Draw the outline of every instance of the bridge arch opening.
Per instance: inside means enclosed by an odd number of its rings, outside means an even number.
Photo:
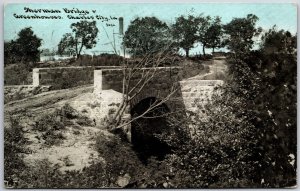
[[[133,147],[141,161],[147,165],[147,161],[151,156],[155,157],[159,160],[163,160],[166,154],[171,153],[171,148],[164,142],[159,138],[163,133],[167,133],[169,129],[166,114],[170,112],[170,110],[167,105],[164,103],[159,106],[151,110],[146,114],[142,117],[136,120],[131,123],[131,139]],[[131,112],[131,116],[133,117],[142,115],[145,111],[147,111],[150,107],[155,101],[160,101],[154,97],[149,97],[142,100],[132,107]]]

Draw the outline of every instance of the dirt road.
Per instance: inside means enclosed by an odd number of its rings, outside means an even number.
[[[225,77],[225,75],[227,68],[225,57],[223,57],[219,58],[213,59],[211,63],[205,63],[203,64],[209,67],[209,73],[198,75],[188,79],[189,80],[224,80],[221,78]]]
[[[44,112],[45,110],[53,108],[58,104],[60,105],[65,103],[66,101],[79,95],[84,93],[91,92],[93,91],[93,87],[94,86],[91,85],[87,86],[82,86],[74,88],[68,89],[59,90],[51,91],[40,94],[20,100],[10,102],[4,105],[4,110],[6,115],[9,114],[15,114],[21,112],[32,112],[35,114],[37,114],[42,111]]]

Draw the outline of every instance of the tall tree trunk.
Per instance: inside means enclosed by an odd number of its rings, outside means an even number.
[[[81,55],[82,47],[83,49],[83,45],[82,43],[79,49],[79,51],[76,46],[76,51],[77,49],[78,50],[77,54],[77,59],[79,59]]]
[[[80,58],[79,57],[78,48],[77,38],[75,42],[76,44],[75,45],[76,59]]]
[[[214,54],[214,46],[212,49],[212,53]]]
[[[203,56],[205,56],[205,45],[203,45],[203,50],[202,48],[203,52]]]
[[[189,49],[187,49],[189,48],[185,49],[186,53],[186,57],[189,57]]]

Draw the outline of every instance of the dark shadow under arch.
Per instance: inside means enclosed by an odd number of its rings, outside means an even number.
[[[165,114],[171,111],[164,103],[159,106],[155,108],[148,113],[143,117],[136,120],[132,122],[131,127],[131,138],[134,149],[137,153],[142,162],[147,163],[147,159],[153,156],[160,160],[164,159],[165,155],[171,152],[171,150],[167,144],[157,137],[163,133],[168,131],[168,125]],[[142,100],[131,109],[131,116],[133,117],[138,116],[144,113],[158,98],[153,97],[149,97]]]

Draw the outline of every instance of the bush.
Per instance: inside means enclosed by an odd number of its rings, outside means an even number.
[[[93,121],[92,120],[85,116],[80,116],[80,117],[76,119],[76,123],[79,125],[84,126],[90,126],[95,125]]]
[[[213,58],[213,55],[211,54],[208,54],[204,55],[198,55],[191,57],[189,57],[189,59],[194,61],[198,61],[203,60],[201,61],[205,60],[209,60]]]
[[[10,65],[4,68],[4,85],[28,85],[32,84],[32,70],[30,66],[21,63],[17,63],[19,64]]]
[[[114,54],[100,54],[102,55],[95,56],[85,55],[81,55],[79,59],[75,60],[72,64],[72,65],[81,66],[120,66],[124,60],[124,58],[118,55]]]
[[[71,125],[77,124],[80,125],[90,126],[94,125],[93,121],[88,118],[88,117],[80,115],[78,112],[67,103],[60,109],[58,109],[52,113],[43,115],[44,116],[40,117],[33,128],[33,129],[37,131],[42,132],[42,137],[45,141],[45,144],[50,146],[59,144],[65,138],[61,130],[64,130],[66,126]]]
[[[47,131],[42,134],[42,136],[45,141],[45,143],[44,144],[49,146],[56,145],[60,144],[61,143],[64,138],[65,140],[65,138],[62,132],[58,131],[50,130]]]
[[[64,128],[64,123],[63,125],[62,119],[58,112],[60,111],[57,111],[50,114],[47,114],[43,116],[35,123],[34,130],[36,130],[42,132],[46,132],[54,130],[59,130]]]
[[[292,59],[292,54],[286,57],[282,56],[277,58],[273,55],[271,59],[277,59],[278,62],[285,59],[291,59],[291,63],[282,61],[282,64],[289,63],[289,67],[278,64],[279,68],[273,69],[268,68],[265,73],[259,72],[255,72],[254,66],[249,66],[241,60],[231,60],[229,67],[232,76],[222,88],[222,94],[214,97],[213,101],[205,107],[199,106],[199,111],[205,110],[205,113],[200,112],[192,113],[190,122],[191,137],[186,139],[172,157],[168,158],[169,162],[174,167],[175,172],[171,181],[175,187],[202,188],[229,188],[233,187],[237,188],[254,187],[281,187],[294,186],[296,183],[296,167],[293,163],[296,151],[295,147],[296,127],[296,95],[292,86],[296,81],[294,77],[295,73],[296,60]],[[269,76],[267,72],[276,74]]]
[[[24,137],[22,128],[16,119],[10,119],[11,124],[9,127],[5,127],[4,130],[4,180],[8,182],[6,186],[11,186],[15,187],[17,182],[19,181],[19,173],[25,170],[25,164],[23,161],[23,156],[22,158],[23,153],[27,152],[27,151],[24,147],[27,141],[28,140]]]
[[[143,168],[141,167],[143,166],[141,162],[138,158],[135,152],[131,149],[131,145],[128,143],[124,142],[123,143],[119,137],[112,134],[109,136],[103,134],[99,134],[96,139],[96,148],[99,153],[99,155],[103,157],[107,163],[106,167],[107,169],[107,173],[109,173],[111,177],[113,185],[117,179],[118,176],[127,173],[129,173],[131,177],[139,177],[139,172],[140,174],[142,172],[138,170]]]
[[[224,98],[224,96],[217,99],[212,105],[208,105],[203,109],[200,105],[198,111],[205,110],[205,115],[201,112],[190,113],[191,121],[187,134],[190,134],[190,137],[184,137],[183,145],[178,145],[178,149],[174,152],[175,154],[168,159],[175,169],[174,177],[171,181],[175,187],[186,188],[218,188],[247,187],[259,187],[260,177],[256,175],[259,168],[261,156],[263,152],[259,150],[259,139],[257,136],[258,129],[248,121],[250,113],[243,113],[236,110],[240,106],[231,103],[237,103],[233,97]]]
[[[126,188],[167,188],[162,184],[168,182],[168,178],[170,170],[170,165],[166,162],[157,160],[156,158],[152,158],[148,160],[148,164],[145,166],[139,158],[136,153],[133,149],[131,144],[127,142],[122,141],[122,139],[112,134],[109,136],[100,133],[96,139],[96,148],[99,153],[106,161],[105,170],[109,178],[110,187],[114,187],[118,186],[116,183],[119,177],[127,174],[131,177],[128,185],[126,185]]]
[[[65,126],[70,123],[69,120],[70,118],[73,119],[75,114],[74,115],[75,111],[70,105],[66,104],[61,109],[49,114],[44,115],[36,122],[34,127],[33,129],[37,131],[42,132],[42,137],[45,141],[45,144],[50,146],[59,144],[65,138],[62,133],[61,130],[65,129]]]
[[[70,119],[74,119],[78,117],[79,115],[77,111],[73,108],[71,107],[69,103],[66,103],[60,110],[60,115],[65,118]]]

